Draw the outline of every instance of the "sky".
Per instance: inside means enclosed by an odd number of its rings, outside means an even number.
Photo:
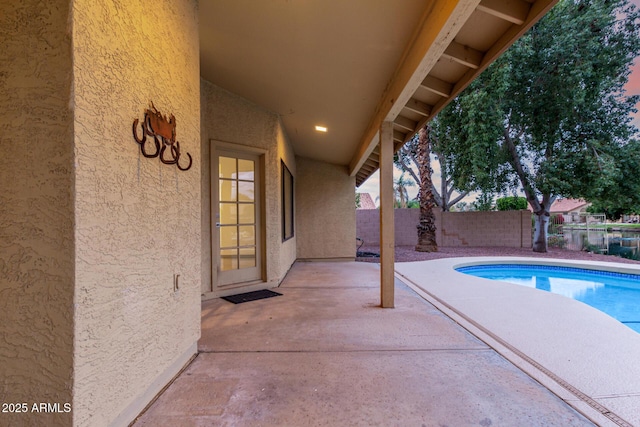
[[[628,84],[625,87],[628,95],[640,95],[640,57],[634,62]],[[375,172],[365,183],[358,187],[357,192],[364,193],[369,192],[378,206],[377,198],[379,195],[379,172]],[[440,172],[438,163],[432,161],[433,175],[433,181],[438,189],[440,185]],[[640,130],[640,111],[637,112],[632,115],[633,119],[633,124]],[[412,198],[416,197],[418,189],[417,186],[408,188],[409,196]],[[475,200],[475,195],[471,195],[464,199],[465,202],[469,203]],[[400,170],[394,168],[394,179],[397,179],[401,174]],[[630,2],[640,8],[640,0],[631,0]],[[640,102],[635,109],[640,110]]]

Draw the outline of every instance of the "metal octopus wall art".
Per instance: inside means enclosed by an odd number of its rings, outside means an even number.
[[[142,124],[142,137],[139,137],[137,129],[139,120],[135,119],[133,123],[133,134],[135,141],[139,144],[142,155],[147,158],[152,158],[159,157],[163,164],[171,165],[175,164],[180,171],[188,171],[192,165],[192,158],[189,153],[185,153],[188,158],[188,165],[184,167],[180,163],[181,154],[179,142],[176,139],[176,119],[172,113],[168,118],[160,113],[151,102],[150,107],[145,110],[144,117]],[[147,151],[147,136],[153,137],[153,144],[156,150],[151,153]]]

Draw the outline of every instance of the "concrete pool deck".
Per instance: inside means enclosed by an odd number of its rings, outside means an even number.
[[[560,386],[548,385],[529,372],[529,366],[510,363],[514,354],[503,342],[482,330],[482,323],[464,325],[483,338],[478,338],[461,326],[466,321],[444,305],[442,312],[428,301],[429,297],[442,306],[441,297],[457,305],[457,296],[449,290],[464,281],[445,264],[440,265],[450,273],[433,272],[432,260],[422,263],[396,264],[398,271],[411,279],[410,287],[396,280],[396,309],[379,309],[379,265],[366,263],[296,263],[278,289],[283,296],[236,305],[217,299],[202,304],[202,336],[197,357],[158,398],[136,422],[135,426],[375,426],[467,426],[556,426],[619,425]],[[474,303],[468,294],[460,308],[470,307],[480,313],[479,322],[485,322],[482,313],[492,310],[498,313],[503,309],[482,295]],[[613,411],[623,406],[622,396],[608,397],[615,405],[606,405]],[[531,337],[550,353],[557,353],[544,338]],[[501,295],[506,307],[517,307],[518,302]],[[514,326],[530,327],[523,321],[508,321]],[[506,313],[501,313],[495,323],[502,324]],[[504,293],[489,286],[487,292]]]
[[[640,335],[603,313],[584,304],[562,296],[522,286],[470,276],[453,271],[456,266],[505,262],[560,265],[640,274],[640,266],[629,264],[506,257],[451,258],[429,261],[396,264],[396,274],[433,304],[571,405],[601,425],[640,425]]]

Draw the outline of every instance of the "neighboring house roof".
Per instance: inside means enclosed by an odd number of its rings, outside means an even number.
[[[550,209],[550,213],[552,214],[556,213],[557,214],[561,213],[564,214],[580,210],[589,206],[591,203],[586,201],[582,199],[576,199],[564,198],[555,200]],[[529,204],[527,210],[534,211]]]
[[[357,209],[376,209],[376,206],[370,194],[371,193],[357,193],[360,194],[360,207]]]
[[[550,213],[567,213],[579,210],[585,208],[591,204],[585,200],[579,199],[557,199],[551,206]]]

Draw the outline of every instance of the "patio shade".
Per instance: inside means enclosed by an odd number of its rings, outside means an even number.
[[[507,48],[550,9],[558,0],[340,0],[290,1],[217,0],[200,2],[200,36],[201,74],[203,78],[279,114],[296,153],[300,156],[347,166],[357,185],[362,184],[380,165],[378,142],[380,124],[385,121],[393,122],[394,151],[398,149]],[[316,132],[315,126],[327,127],[327,132]]]

